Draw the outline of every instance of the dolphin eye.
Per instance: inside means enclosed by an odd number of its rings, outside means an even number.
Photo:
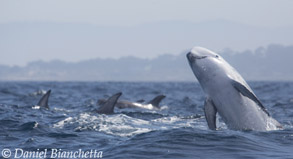
[[[217,55],[214,57],[219,58],[219,56]]]

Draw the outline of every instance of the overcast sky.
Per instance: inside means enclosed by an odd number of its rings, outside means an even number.
[[[194,22],[196,22],[219,19],[225,19],[252,25],[261,26],[293,26],[292,16],[293,4],[293,0],[215,0],[143,0],[59,0],[1,0],[0,7],[0,23],[14,22],[35,21],[90,23],[105,26],[123,26],[136,25],[150,22],[166,20],[184,20]]]
[[[0,25],[5,25],[15,23],[56,23],[89,24],[97,26],[122,28],[140,26],[147,24],[170,21],[181,21],[195,23],[220,20],[225,20],[261,28],[293,28],[293,0],[203,0],[199,1],[195,0],[0,0]],[[75,61],[88,59],[98,57],[118,57],[128,55],[136,55],[136,51],[131,49],[131,45],[123,44],[128,50],[123,53],[119,54],[117,50],[113,50],[113,52],[106,51],[97,47],[89,47],[89,51],[94,49],[99,54],[94,54],[90,51],[80,52],[74,52],[77,58],[72,58],[68,57],[68,50],[79,50],[79,48],[74,49],[75,43],[62,46],[67,47],[72,46],[70,49],[51,50],[49,57],[41,54],[43,47],[41,43],[35,44],[41,47],[28,46],[29,48],[22,46],[17,42],[6,42],[6,39],[13,38],[17,38],[21,39],[22,34],[12,35],[8,33],[4,36],[0,37],[0,56],[1,54],[0,64],[7,64],[12,65],[16,64],[23,65],[30,61],[37,60],[46,60],[59,59],[69,61]],[[137,56],[142,57],[153,57],[165,53],[178,53],[186,49],[181,47],[189,46],[191,43],[187,45],[178,45],[178,48],[167,49],[163,44],[161,49],[157,46],[152,48],[151,42],[148,46],[153,53],[148,55],[147,51]],[[218,49],[223,49],[227,47],[234,48],[228,45],[214,47]],[[20,47],[21,50],[13,49]]]

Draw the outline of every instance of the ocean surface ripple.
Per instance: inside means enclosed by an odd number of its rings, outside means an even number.
[[[282,159],[293,158],[293,82],[248,82],[256,94],[273,117],[283,124],[285,130],[262,132],[229,130],[222,121],[218,118],[219,131],[213,131],[209,130],[206,123],[203,110],[204,96],[199,84],[195,82],[5,82],[1,81],[0,88],[0,150],[20,148],[29,151],[49,149],[59,149],[71,151],[95,149],[103,152],[103,158],[233,158],[278,158]],[[103,115],[95,113],[97,100],[101,98],[106,98],[119,91],[123,92],[121,100],[137,101],[141,99],[150,100],[157,95],[163,94],[167,97],[162,101],[160,110],[129,109],[121,109],[115,108],[115,115]],[[50,110],[34,107],[48,89],[52,90],[49,102]]]

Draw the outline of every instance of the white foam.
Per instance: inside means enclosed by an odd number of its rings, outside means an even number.
[[[166,105],[162,106],[161,105],[160,110],[167,110],[169,107]]]
[[[43,95],[48,91],[43,90],[39,90],[37,91],[29,94],[35,96],[39,95]]]
[[[281,130],[284,128],[279,128],[275,125],[278,125],[275,123],[278,123],[276,120],[270,117],[270,118],[267,119],[267,123],[266,127],[267,131],[277,130]]]
[[[40,106],[36,106],[38,105],[34,106],[33,105],[32,109],[38,109],[36,110],[40,109]]]
[[[73,112],[73,110],[62,108],[58,108],[54,107],[53,110],[57,112],[64,112],[68,113]]]
[[[54,127],[52,128],[63,128],[65,124],[70,123],[74,122],[73,121],[73,118],[71,117],[69,117],[65,119],[61,121],[60,121],[52,126]]]
[[[196,118],[192,119],[183,119],[179,117],[175,116],[169,117],[165,117],[148,121],[141,119],[133,118],[123,114],[105,115],[93,114],[83,113],[76,117],[69,117],[53,125],[54,128],[58,128],[62,129],[66,126],[75,126],[75,129],[81,131],[88,130],[92,130],[102,132],[106,134],[114,135],[115,136],[128,137],[139,134],[145,133],[156,130],[167,130],[176,128],[187,127],[196,127],[202,129],[206,129],[204,121],[199,121],[203,119]]]

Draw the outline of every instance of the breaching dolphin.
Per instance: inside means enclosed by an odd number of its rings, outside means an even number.
[[[207,49],[200,47],[194,47],[187,55],[190,66],[194,74],[198,80],[206,96],[204,107],[205,115],[209,128],[215,130],[216,128],[216,113],[218,113],[226,124],[228,128],[235,130],[254,130],[258,131],[275,130],[282,127],[280,123],[270,116],[270,115],[249,86],[239,73],[231,66],[219,55]]]
[[[117,93],[112,96],[103,103],[100,103],[100,106],[98,110],[97,109],[97,113],[102,114],[112,114],[114,113],[114,109],[115,105],[117,102],[117,101],[122,94],[120,91],[119,93]]]
[[[167,96],[163,95],[159,95],[157,96],[150,101],[146,103],[142,103],[145,101],[143,100],[139,100],[136,102],[124,101],[120,100],[122,101],[117,101],[116,106],[116,107],[120,109],[127,108],[136,108],[153,109],[160,109],[160,102]],[[106,100],[105,99],[101,99],[97,101],[99,102],[97,103],[102,104],[106,102]]]
[[[51,91],[52,90],[48,90],[42,97],[38,103],[37,106],[41,107],[39,108],[44,108],[49,109],[48,102]]]

